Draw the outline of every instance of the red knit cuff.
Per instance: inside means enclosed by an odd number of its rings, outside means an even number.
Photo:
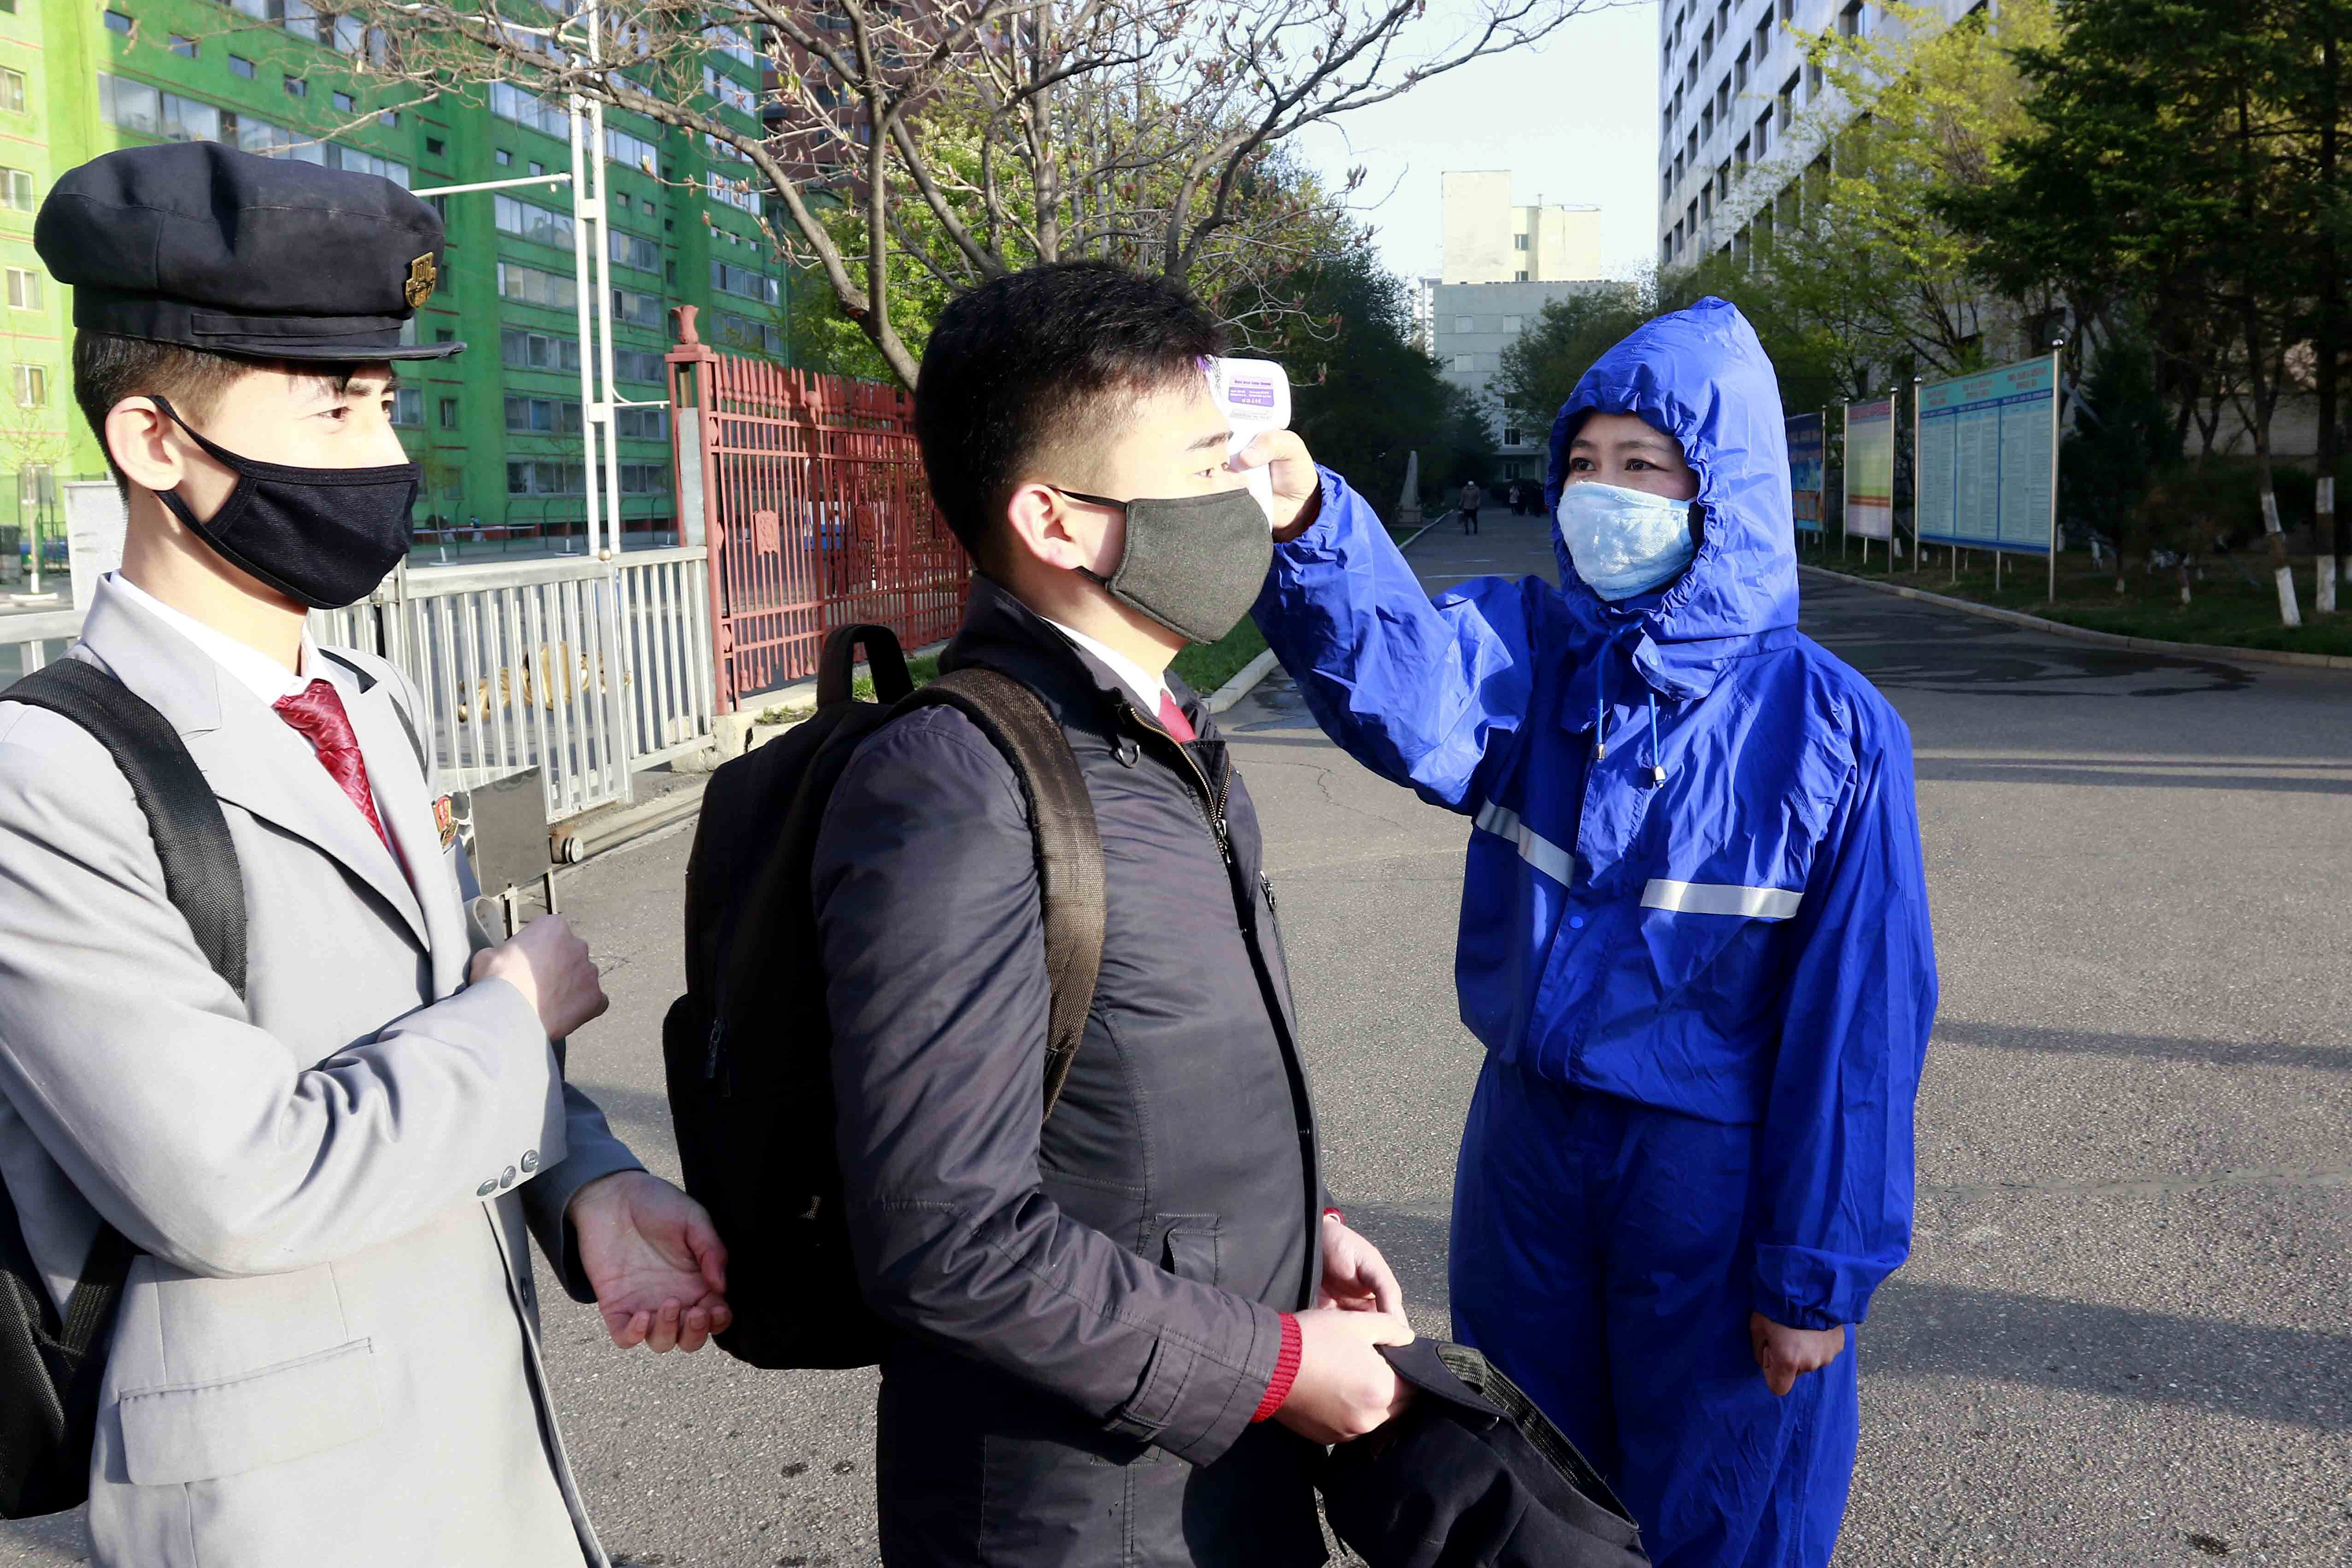
[[[1276,1363],[1264,1397],[1251,1418],[1252,1425],[1265,1421],[1274,1415],[1288,1397],[1299,1369],[1302,1352],[1302,1335],[1297,1318],[1288,1312],[1281,1315],[1281,1345]]]

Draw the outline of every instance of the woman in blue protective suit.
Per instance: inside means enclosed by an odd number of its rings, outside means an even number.
[[[1367,766],[1472,819],[1456,963],[1461,1016],[1487,1051],[1461,1147],[1451,1243],[1451,1297],[1457,1333],[1487,1352],[1606,1470],[1665,1568],[1826,1564],[1844,1508],[1858,1430],[1853,1327],[1908,1249],[1913,1196],[1913,1105],[1937,993],[1906,727],[1866,680],[1797,630],[1798,589],[1781,409],[1771,363],[1736,308],[1712,299],[1647,323],[1594,364],[1558,416],[1545,496],[1558,521],[1560,581],[1480,579],[1427,596],[1369,508],[1328,474],[1313,521],[1283,542],[1255,616],[1326,732]]]

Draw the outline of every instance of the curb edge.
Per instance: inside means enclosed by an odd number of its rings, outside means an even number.
[[[2300,668],[2352,669],[2352,657],[2173,641],[2103,632],[1998,606],[1988,605],[1901,584],[1864,579],[1832,569],[1799,563],[1799,571],[1870,590],[1923,602],[2015,626],[2091,643],[2141,651],[2189,655],[2224,661],[2232,660]]]

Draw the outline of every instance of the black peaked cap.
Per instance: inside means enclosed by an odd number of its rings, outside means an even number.
[[[58,179],[36,219],[35,246],[54,279],[73,288],[76,329],[176,344],[214,353],[271,360],[366,361],[440,358],[461,350],[463,342],[403,346],[399,334],[441,279],[443,224],[436,209],[384,177],[240,152],[211,142],[123,148],[81,164]]]

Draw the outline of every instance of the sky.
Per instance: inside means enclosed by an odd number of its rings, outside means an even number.
[[[1358,198],[1387,267],[1406,279],[1436,275],[1442,247],[1441,175],[1447,171],[1510,170],[1514,202],[1599,205],[1603,272],[1627,275],[1655,257],[1657,125],[1657,0],[1635,0],[1601,8],[1589,6],[1536,47],[1482,59],[1420,85],[1395,99],[1303,134],[1295,145],[1334,182],[1357,163],[1369,171]],[[1466,0],[1432,0],[1430,26],[1469,14]]]

